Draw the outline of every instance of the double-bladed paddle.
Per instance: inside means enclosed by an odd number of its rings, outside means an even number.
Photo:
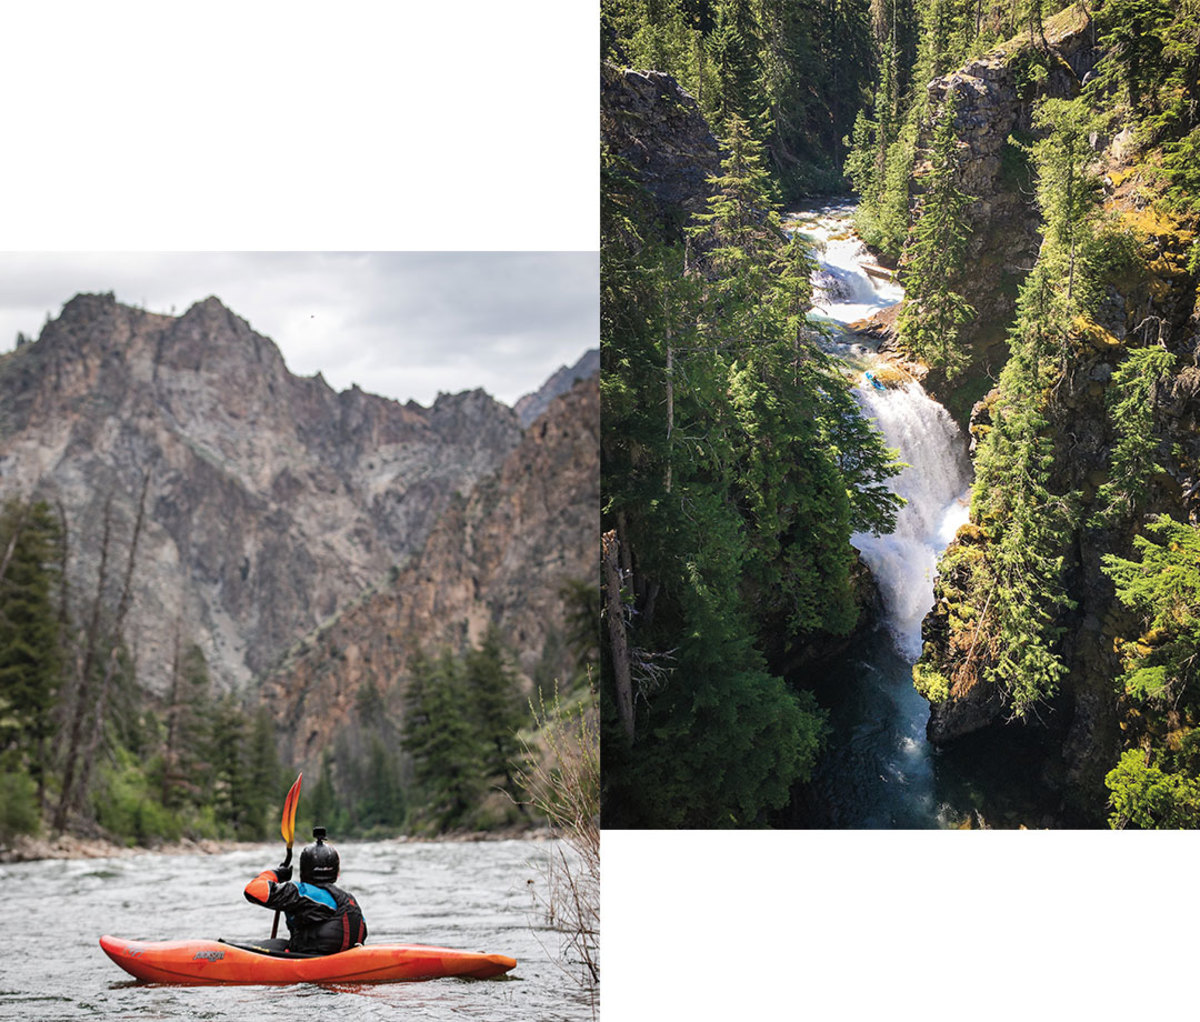
[[[281,833],[286,843],[287,850],[283,866],[289,866],[292,860],[295,825],[295,820],[302,779],[302,771],[297,777],[286,796],[283,808],[281,823]],[[274,918],[271,937],[276,938],[281,911],[277,908]]]

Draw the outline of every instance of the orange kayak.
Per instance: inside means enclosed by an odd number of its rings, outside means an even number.
[[[306,957],[256,950],[254,945],[211,940],[146,941],[127,940],[106,935],[100,938],[101,947],[117,965],[138,979],[147,982],[190,985],[221,984],[366,983],[425,980],[448,977],[493,978],[516,968],[516,960],[505,955],[468,952],[432,946],[405,944],[364,945],[331,955]]]

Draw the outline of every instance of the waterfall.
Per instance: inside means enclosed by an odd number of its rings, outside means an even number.
[[[874,420],[888,443],[908,467],[889,484],[908,502],[898,515],[895,532],[884,536],[858,534],[851,538],[880,585],[887,624],[901,653],[912,663],[921,653],[920,623],[933,604],[933,583],[937,560],[959,526],[966,521],[970,468],[961,432],[942,406],[930,398],[915,380],[900,387],[880,389],[863,378],[855,393],[866,415]],[[833,325],[842,327],[896,304],[903,298],[903,290],[876,262],[851,225],[853,206],[835,206],[796,215],[791,225],[814,243],[819,265],[813,276],[815,309]],[[845,356],[869,364],[880,360],[846,330],[833,346]]]
[[[814,244],[819,266],[813,276],[815,317],[843,325],[865,318],[902,300],[904,290],[892,279],[890,271],[880,267],[851,226],[852,206],[833,206],[806,214],[798,214],[788,225]]]
[[[969,467],[960,430],[942,406],[929,398],[918,382],[912,381],[899,388],[879,390],[864,380],[855,391],[866,415],[874,420],[888,443],[908,466],[890,484],[907,502],[897,516],[895,532],[886,535],[856,534],[851,541],[872,571],[880,587],[888,627],[905,657],[914,662],[921,653],[921,621],[934,602],[933,583],[938,558],[968,514]]]
[[[836,828],[959,827],[985,809],[989,819],[1045,812],[1045,787],[1018,762],[1008,758],[963,763],[952,754],[936,755],[925,734],[930,704],[913,688],[912,666],[921,653],[921,623],[934,604],[933,585],[939,556],[966,518],[970,468],[963,435],[946,411],[913,379],[901,386],[885,387],[889,374],[873,372],[888,364],[869,337],[855,333],[850,325],[903,299],[902,290],[875,261],[852,229],[853,206],[843,204],[795,213],[788,226],[813,240],[820,267],[813,275],[815,311],[828,328],[827,349],[858,379],[854,397],[907,467],[888,484],[906,499],[891,535],[855,534],[851,539],[880,586],[883,626],[863,636],[842,656],[797,675],[797,684],[812,691],[829,713],[830,737],[814,778],[778,821],[781,826]]]

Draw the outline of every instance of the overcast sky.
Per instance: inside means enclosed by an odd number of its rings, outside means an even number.
[[[111,6],[73,5],[69,17],[55,5],[21,5],[0,15],[0,28],[12,43],[0,64],[0,87],[21,101],[0,105],[0,125],[13,157],[0,162],[0,244],[16,255],[0,256],[0,351],[12,347],[18,330],[34,337],[76,292],[112,290],[123,301],[177,314],[212,293],[279,346],[292,373],[321,373],[339,391],[357,382],[366,391],[427,404],[440,392],[482,387],[504,402],[514,401],[598,343],[597,11],[594,4],[533,0],[514,5],[475,0],[446,5],[345,1],[335,11],[318,3],[213,0],[201,5],[119,1]]]
[[[56,318],[67,299],[82,291],[114,291],[118,300],[157,312],[181,314],[194,303],[212,294],[278,345],[291,372],[307,377],[319,371],[337,391],[356,383],[368,392],[429,405],[440,393],[482,388],[508,405],[537,387],[561,365],[572,365],[587,349],[598,346],[598,256],[595,252],[173,253],[25,253],[0,253],[0,351],[13,348],[18,331],[36,339],[48,315]]]

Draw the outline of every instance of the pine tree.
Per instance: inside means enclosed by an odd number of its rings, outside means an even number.
[[[949,92],[933,131],[929,171],[923,180],[924,190],[902,268],[906,299],[898,319],[900,342],[931,367],[941,368],[951,380],[964,369],[969,359],[959,345],[959,330],[974,318],[974,310],[959,291],[969,229],[965,221],[965,210],[972,200],[958,185],[958,141],[955,124],[957,94]]]
[[[1152,346],[1147,348],[1131,350],[1113,374],[1109,391],[1109,418],[1116,435],[1111,457],[1110,478],[1100,486],[1095,499],[1096,509],[1089,523],[1095,528],[1132,518],[1147,496],[1151,474],[1162,470],[1157,461],[1158,440],[1155,436],[1153,390],[1157,382],[1168,375],[1175,362],[1175,357],[1163,348]]]
[[[1133,543],[1140,560],[1131,560],[1109,554],[1103,557],[1103,571],[1113,580],[1118,600],[1140,616],[1145,630],[1137,639],[1118,643],[1126,671],[1121,679],[1127,692],[1138,697],[1177,701],[1181,692],[1190,686],[1189,697],[1195,702],[1200,696],[1200,619],[1200,530],[1160,514],[1147,527],[1147,535],[1135,536]]]
[[[166,808],[178,809],[189,803],[198,806],[206,804],[210,798],[213,778],[212,747],[209,725],[213,712],[209,673],[205,656],[198,645],[190,642],[176,657],[167,713],[167,729],[162,756],[162,773],[159,799]]]
[[[1062,581],[1064,553],[1075,522],[1075,498],[1053,493],[1048,485],[1054,450],[1042,412],[1013,401],[997,405],[993,413],[993,425],[978,453],[971,516],[990,536],[986,559],[976,564],[975,591],[987,592],[991,615],[982,625],[988,632],[991,661],[986,676],[1007,690],[1014,715],[1023,717],[1056,692],[1067,670],[1055,647],[1062,631],[1058,616],[1072,605]],[[1010,362],[1001,378],[1001,394],[1014,363]]]
[[[1115,829],[1123,829],[1130,824],[1141,829],[1194,829],[1200,825],[1200,780],[1177,773],[1164,771],[1152,762],[1149,753],[1139,749],[1124,751],[1117,766],[1104,779],[1110,791],[1110,826]]]
[[[493,625],[488,628],[480,648],[468,650],[465,660],[465,686],[473,721],[482,750],[482,770],[484,778],[503,778],[503,789],[516,801],[518,793],[512,773],[512,764],[517,761],[521,748],[517,735],[528,718],[528,704],[522,697],[517,677],[508,662],[498,629]]]
[[[262,837],[262,821],[256,812],[260,804],[250,782],[247,751],[248,731],[244,709],[230,693],[215,704],[208,735],[209,757],[213,767],[213,789],[210,795],[217,819],[238,839],[253,840]]]
[[[334,759],[332,751],[327,747],[322,754],[320,769],[312,786],[308,799],[309,812],[313,820],[322,825],[332,832],[344,833],[348,827],[343,796],[337,791],[333,782],[334,770]]]
[[[744,118],[734,112],[727,118],[723,140],[727,155],[722,160],[721,173],[708,180],[712,191],[705,212],[697,214],[687,232],[694,245],[705,252],[711,275],[719,281],[741,283],[748,273],[765,270],[765,265],[775,253],[784,237],[777,209],[771,197],[772,187],[770,176],[764,164],[762,149]]]
[[[715,26],[710,45],[719,91],[712,106],[715,127],[727,133],[734,117],[753,127],[756,135],[765,127],[766,114],[760,88],[761,74],[761,29],[751,0],[718,0]]]
[[[57,602],[61,538],[58,522],[47,504],[9,500],[0,512],[0,700],[0,754],[11,749],[23,772],[27,772],[35,784],[38,806],[44,805],[47,777],[52,751],[48,745],[55,728],[54,715],[62,665],[60,623]]]
[[[482,792],[480,749],[465,709],[466,699],[461,670],[448,651],[435,661],[422,656],[415,659],[410,672],[401,745],[412,756],[415,778],[423,799],[421,813],[440,831],[472,824]]]
[[[1089,311],[1096,300],[1096,287],[1089,260],[1101,198],[1099,179],[1089,166],[1094,156],[1090,145],[1094,119],[1081,96],[1073,100],[1045,99],[1035,109],[1034,126],[1047,134],[1030,148],[1037,169],[1037,199],[1042,214],[1044,242],[1038,259],[1044,274],[1062,281],[1054,290],[1056,301],[1055,312],[1065,320],[1079,313]]]
[[[246,765],[248,788],[246,802],[250,824],[247,829],[257,827],[260,833],[264,831],[268,817],[276,805],[276,793],[286,784],[278,754],[275,723],[267,706],[260,704],[255,710],[251,726],[247,736]]]
[[[1107,0],[1096,12],[1096,27],[1101,56],[1093,91],[1120,90],[1137,115],[1145,115],[1148,106],[1156,106],[1159,91],[1164,83],[1168,66],[1163,57],[1165,31],[1171,22],[1174,5],[1167,0]]]

